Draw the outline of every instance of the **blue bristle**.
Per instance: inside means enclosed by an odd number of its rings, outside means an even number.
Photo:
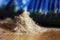
[[[49,9],[51,12],[52,4],[52,0],[50,0],[50,9]]]
[[[54,10],[56,14],[57,12],[57,0],[53,0],[55,1],[54,4]]]
[[[45,0],[43,0],[42,6],[42,10],[43,14],[44,12],[45,6],[44,8],[45,4]]]
[[[43,11],[44,1],[45,0],[42,0],[41,5],[39,12],[41,12],[42,14],[45,13],[41,11]]]
[[[60,0],[59,1],[59,13],[60,11]]]
[[[31,11],[32,5],[32,0],[29,2],[29,4],[27,8],[28,11]]]
[[[35,11],[38,12],[38,8],[40,1],[41,0],[37,0]]]
[[[48,11],[48,0],[46,0],[45,2],[44,9],[46,15]]]
[[[6,7],[10,0],[0,0],[0,8],[4,6],[5,7]]]
[[[50,11],[54,11],[56,14],[58,10],[59,13],[60,11],[60,0],[14,0],[15,4],[14,2],[15,6],[15,12],[17,12],[17,11],[22,9],[23,10],[31,12],[39,12],[43,14],[45,13],[46,14]],[[11,0],[0,0],[0,8],[3,6],[7,7],[5,6],[10,2],[8,1],[13,1]]]
[[[15,0],[15,11],[17,11],[21,9],[22,9],[23,5],[22,0]]]
[[[33,3],[30,5],[32,5],[31,12],[35,10],[34,9],[35,0],[31,2]]]
[[[23,10],[28,11],[28,5],[29,5],[31,0],[26,0],[26,4],[25,2],[22,9],[25,9]],[[23,0],[23,1],[24,1],[25,0]]]
[[[60,3],[59,1],[60,1],[60,0],[59,0],[58,1],[58,13],[59,11],[60,7],[59,9],[60,5],[59,7]]]

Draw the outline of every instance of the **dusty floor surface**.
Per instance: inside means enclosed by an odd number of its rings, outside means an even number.
[[[14,33],[1,28],[0,29],[0,40],[60,40],[60,31],[52,31],[46,32],[35,34],[24,34],[22,35],[18,33]]]
[[[8,21],[9,23],[7,23],[6,21],[2,21],[0,20],[0,40],[60,40],[60,29],[57,29],[57,28],[42,28],[39,26],[35,24],[35,22],[34,21],[32,21],[32,19],[25,13],[21,15],[21,14],[19,19],[17,21],[19,22],[16,23],[18,25],[16,26],[14,21]],[[13,29],[16,30],[17,32],[13,31]],[[5,22],[5,23],[2,23]],[[21,34],[24,33],[24,34]],[[16,27],[16,28],[15,28]],[[15,29],[14,28],[15,28]],[[25,34],[26,33],[26,34]]]

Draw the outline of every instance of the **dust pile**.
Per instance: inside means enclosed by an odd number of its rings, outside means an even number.
[[[14,31],[15,33],[24,34],[34,34],[42,32],[41,33],[48,31],[60,31],[60,29],[58,28],[48,28],[42,27],[35,23],[35,21],[33,21],[33,19],[28,15],[31,13],[24,11],[26,12],[21,13],[20,15],[15,17],[15,19],[6,18],[5,20],[0,20],[0,27],[1,27],[10,31]]]
[[[16,30],[17,33],[22,33],[22,34],[26,33],[27,34],[31,34],[42,33],[48,31],[60,31],[60,29],[58,28],[47,28],[39,26],[36,22],[35,24],[35,20],[34,22],[33,19],[28,15],[31,13],[24,11],[26,12],[24,12],[20,15],[18,16],[20,17],[16,17],[16,23],[17,27],[13,30]]]
[[[31,17],[30,19],[29,12],[26,12],[26,11],[20,15],[18,16],[20,17],[16,17],[17,21],[16,19],[17,23],[16,22],[17,27],[13,30],[16,30],[17,34],[18,32],[21,33],[32,34],[41,32],[42,31],[44,30],[40,30],[44,28],[40,28],[32,19]]]

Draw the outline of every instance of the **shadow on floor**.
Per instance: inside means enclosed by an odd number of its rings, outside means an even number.
[[[56,13],[48,13],[47,15],[43,14],[42,16],[42,14],[38,14],[37,12],[37,14],[33,13],[30,13],[30,17],[37,23],[42,27],[53,28],[60,28],[60,13],[54,14]]]

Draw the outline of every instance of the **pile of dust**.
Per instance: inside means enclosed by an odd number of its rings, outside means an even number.
[[[41,33],[48,31],[60,31],[60,29],[58,28],[48,28],[42,27],[35,23],[35,21],[33,21],[33,19],[28,15],[31,13],[24,11],[26,12],[24,12],[20,15],[18,16],[20,17],[16,17],[16,23],[17,27],[13,30],[16,30],[17,33],[21,33],[24,34],[22,33],[30,34],[34,34],[42,32]]]
[[[26,11],[22,13],[18,16],[15,16],[15,19],[7,18],[3,20],[0,20],[0,27],[5,29],[9,31],[15,31],[13,32],[18,33],[21,34],[19,33],[24,34],[33,34],[38,33],[43,31],[44,30],[41,30],[45,28],[40,28],[32,19],[29,15],[29,12],[26,12]]]
[[[20,17],[16,17],[16,23],[17,27],[13,30],[16,30],[16,33],[19,33],[26,34],[24,33],[29,34],[34,34],[42,32],[41,33],[48,31],[60,31],[60,29],[58,28],[48,28],[42,27],[35,23],[35,21],[33,21],[33,19],[28,15],[31,13],[24,11],[26,12],[24,12],[20,15],[18,16]]]
[[[20,15],[18,16],[20,17],[16,17],[17,21],[16,19],[17,24],[16,22],[17,27],[13,30],[16,30],[17,33],[24,33],[31,34],[38,33],[44,30],[40,30],[45,28],[40,28],[32,19],[31,17],[30,19],[29,12],[25,12]]]
[[[31,17],[29,16],[29,12],[25,12],[27,11],[24,12],[18,16],[16,16],[14,20],[9,18],[8,18],[4,20],[0,20],[0,27],[2,27],[3,25],[4,28],[15,31],[15,33],[18,33],[21,34],[19,33],[24,34],[34,34],[42,32],[40,33],[44,32],[49,31],[60,31],[60,29],[56,28],[46,28],[42,27],[35,23]],[[6,28],[6,27],[7,27],[8,28]]]

